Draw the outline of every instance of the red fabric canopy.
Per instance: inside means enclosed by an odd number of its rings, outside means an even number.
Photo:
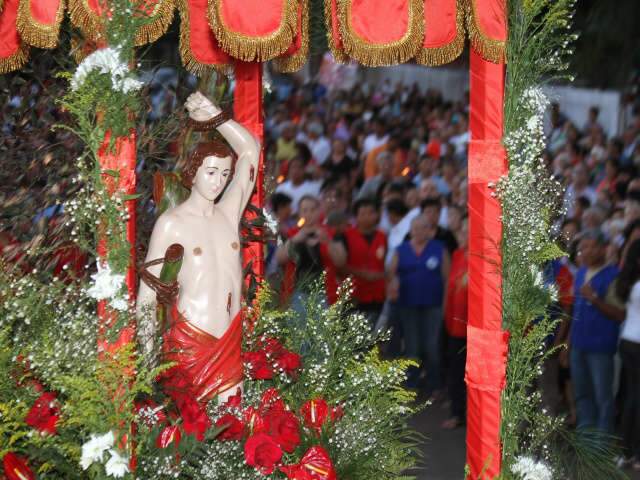
[[[462,53],[465,36],[465,26],[475,50],[488,60],[497,63],[504,62],[506,31],[505,0],[353,0],[325,0],[325,20],[329,46],[336,60],[342,62],[353,60],[367,66],[393,65],[411,61],[431,66],[452,62]],[[166,31],[174,16],[175,6],[179,10],[181,21],[180,50],[185,68],[199,75],[209,67],[228,69],[233,58],[245,61],[261,61],[275,60],[277,70],[290,72],[301,68],[306,61],[309,48],[309,0],[151,0],[142,0],[141,14],[151,17],[152,21],[140,28],[136,35],[136,44],[140,45],[154,41]],[[0,0],[6,4],[0,12],[0,72],[15,70],[25,63],[29,46],[52,48],[57,45],[60,24],[64,14],[65,0]],[[85,38],[97,45],[104,36],[104,0],[67,0],[71,22],[81,30]]]

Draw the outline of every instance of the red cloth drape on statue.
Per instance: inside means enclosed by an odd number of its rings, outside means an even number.
[[[163,350],[163,360],[177,364],[162,374],[162,386],[168,394],[174,397],[187,394],[204,403],[210,400],[216,395],[233,387],[242,381],[243,371],[241,356],[242,330],[242,313],[238,312],[222,337],[218,338],[192,324],[178,312],[176,304],[171,311],[171,326],[164,335]]]
[[[506,154],[501,144],[503,130],[504,66],[488,62],[472,49],[471,56],[471,100],[470,121],[471,141],[469,151],[469,299],[469,315],[466,376],[468,394],[467,461],[471,471],[470,479],[493,479],[499,475],[501,464],[500,426],[501,418],[501,392],[504,387],[508,334],[502,330],[502,314],[501,255],[500,246],[502,233],[501,210],[498,200],[494,198],[488,184],[496,181],[507,172]]]

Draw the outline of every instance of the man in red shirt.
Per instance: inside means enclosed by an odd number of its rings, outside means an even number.
[[[341,249],[336,248],[333,259],[336,266],[343,271],[344,275],[352,278],[354,291],[352,297],[356,309],[365,315],[373,328],[382,309],[386,294],[384,259],[386,255],[387,244],[385,234],[377,228],[379,220],[379,208],[375,200],[364,198],[355,203],[354,208],[356,223],[354,227],[349,227],[344,234],[335,237],[335,241],[341,241],[342,245]]]

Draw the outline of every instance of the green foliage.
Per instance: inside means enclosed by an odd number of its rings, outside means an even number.
[[[274,293],[263,288],[258,295],[255,310],[258,317],[252,328],[245,329],[245,350],[257,350],[265,338],[277,338],[285,342],[288,349],[302,353],[302,368],[293,379],[283,372],[274,376],[273,380],[245,380],[244,397],[248,405],[257,405],[266,388],[275,387],[281,394],[287,406],[294,412],[299,412],[304,403],[313,399],[324,399],[329,406],[341,405],[345,414],[340,420],[326,423],[319,436],[306,428],[302,429],[301,443],[292,454],[285,454],[284,464],[297,461],[309,447],[319,444],[326,448],[336,469],[338,478],[348,478],[352,480],[414,478],[410,476],[403,476],[403,472],[415,467],[422,438],[408,427],[407,419],[421,408],[416,402],[416,394],[403,388],[407,369],[416,364],[409,360],[382,360],[376,345],[385,335],[371,332],[367,320],[359,314],[353,312],[346,298],[349,286],[344,286],[340,299],[335,305],[327,306],[322,297],[322,287],[319,283],[312,289],[306,304],[306,315],[302,318],[292,311],[283,312],[273,307]],[[215,462],[201,463],[193,473],[194,478],[206,479],[285,478],[280,472],[261,478],[253,468],[243,464],[240,442],[214,442],[209,448],[209,458],[216,458]]]
[[[507,4],[508,12],[509,35],[507,45],[507,72],[504,116],[505,132],[511,132],[526,123],[528,117],[522,107],[521,99],[527,89],[555,79],[571,78],[566,72],[568,66],[567,57],[572,54],[571,44],[578,37],[570,32],[575,0],[509,0]]]
[[[546,341],[556,329],[560,320],[549,313],[550,306],[558,300],[556,288],[545,286],[544,272],[549,262],[562,256],[563,252],[554,241],[551,227],[559,209],[560,187],[550,176],[541,158],[544,145],[543,116],[548,103],[540,88],[541,83],[563,76],[567,67],[566,56],[571,53],[569,46],[574,37],[569,31],[575,0],[510,0],[508,4],[509,14],[509,36],[507,44],[507,72],[504,114],[505,118],[504,142],[509,156],[509,175],[499,183],[497,192],[503,207],[502,270],[503,284],[503,325],[510,333],[506,386],[502,396],[502,416],[501,431],[503,468],[501,479],[519,478],[510,470],[519,457],[527,456],[553,462],[552,469],[558,474],[562,462],[552,456],[553,436],[562,429],[562,420],[552,416],[542,408],[542,400],[538,385],[545,361],[558,350],[546,347]]]

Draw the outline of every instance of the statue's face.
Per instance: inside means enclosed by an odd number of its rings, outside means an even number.
[[[193,185],[192,189],[206,199],[212,201],[216,200],[224,189],[231,174],[232,159],[228,157],[223,158],[214,156],[209,156],[204,159],[202,164],[199,168],[193,181]]]

